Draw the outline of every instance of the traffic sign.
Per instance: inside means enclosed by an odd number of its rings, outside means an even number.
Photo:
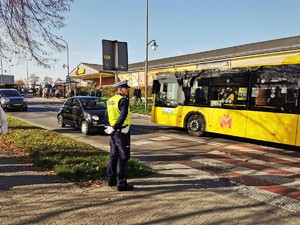
[[[70,77],[66,77],[66,83],[71,83],[71,78]]]

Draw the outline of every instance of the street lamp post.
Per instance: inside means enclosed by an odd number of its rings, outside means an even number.
[[[27,77],[26,82],[26,87],[29,88],[29,78],[28,65],[28,61],[32,61],[32,59],[30,59],[26,60],[27,64],[26,63],[27,67],[27,74],[26,79]]]
[[[2,53],[1,56],[1,76],[2,80],[1,81],[1,85],[3,83],[4,85],[4,79],[3,70],[3,66]]]
[[[148,42],[148,0],[146,0],[146,34],[145,57],[145,112],[147,111],[148,103],[148,47],[153,41],[153,45],[151,46],[154,51],[157,49],[158,45],[157,45],[155,40],[150,40],[152,41]]]
[[[9,75],[11,75],[11,69],[10,68],[15,65],[9,65]]]
[[[60,38],[57,38],[62,41],[66,44],[67,56],[67,65],[65,64],[64,63],[63,68],[67,67],[67,78],[69,78],[69,70],[70,66],[69,57],[69,48],[68,44],[64,39]],[[69,82],[69,88],[68,86],[69,90],[69,92],[71,88],[71,84]]]
[[[67,64],[68,65],[64,64],[64,67],[67,67],[67,78],[69,75],[69,48],[68,44],[64,39],[60,38],[58,39],[62,40],[66,45],[67,53]]]

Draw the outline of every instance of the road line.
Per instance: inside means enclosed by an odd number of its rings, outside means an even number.
[[[263,160],[267,162],[272,162],[277,164],[281,164],[285,166],[300,168],[300,163],[289,160],[276,157],[276,156],[274,153],[272,156],[268,156],[268,154],[260,154],[251,152],[251,150],[247,151],[247,149],[243,148],[243,150],[235,150],[238,149],[234,146],[229,146],[219,149],[219,151],[225,152],[230,154],[235,155],[247,157],[257,159]]]
[[[255,154],[256,153],[258,154],[267,153],[266,155],[270,157],[277,157],[277,155],[281,155],[283,157],[280,157],[281,159],[286,160],[293,162],[299,162],[300,164],[300,154],[294,153],[285,152],[285,151],[277,149],[265,149],[262,145],[261,147],[257,146],[255,146],[255,147],[243,144],[235,144],[237,145],[232,145],[225,148],[235,150],[242,151],[251,152]]]
[[[300,212],[300,203],[298,200],[288,197],[262,189],[252,186],[248,186],[242,183],[234,181],[229,181],[232,185],[233,191],[256,200],[281,208],[288,211],[296,213]],[[220,178],[219,174],[204,170],[203,169],[195,168],[195,166],[185,162],[177,162],[178,165],[171,164],[166,167],[169,173],[172,171],[178,174],[183,174],[192,178],[193,183],[197,177],[198,183],[201,183],[201,180],[209,181],[209,180],[216,183],[220,182]]]

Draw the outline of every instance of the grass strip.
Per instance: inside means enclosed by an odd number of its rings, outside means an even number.
[[[139,104],[132,103],[130,106],[130,111],[135,113],[147,115],[151,115],[152,105],[150,104],[148,105],[147,110],[146,112],[145,109],[145,104],[137,103]]]
[[[9,146],[12,148],[27,154],[35,165],[41,168],[54,171],[56,174],[66,178],[71,181],[80,182],[103,180],[107,180],[107,164],[109,157],[109,153],[96,147],[73,139],[53,131],[47,130],[27,123],[17,118],[8,115],[9,130],[7,134],[1,135],[1,140],[2,144],[6,143],[6,150]],[[155,173],[151,168],[143,164],[136,159],[130,158],[128,165],[128,178],[141,177]]]

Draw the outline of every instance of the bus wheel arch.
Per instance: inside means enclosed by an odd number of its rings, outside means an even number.
[[[185,126],[187,130],[189,133],[190,134],[194,136],[203,136],[206,130],[206,122],[205,118],[203,114],[198,112],[190,112],[186,117],[185,122]]]

